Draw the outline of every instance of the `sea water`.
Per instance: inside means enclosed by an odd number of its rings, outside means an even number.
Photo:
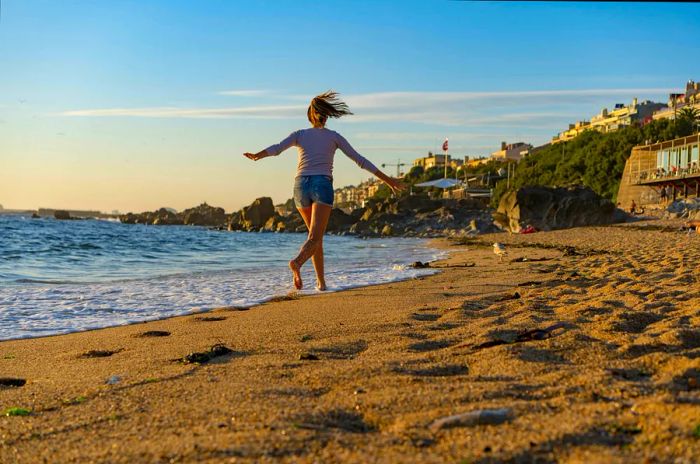
[[[46,218],[38,219],[17,215],[0,215],[0,340],[51,335],[157,319],[227,306],[250,306],[292,291],[291,275],[286,264],[296,253],[305,239],[305,234],[248,233],[218,231],[200,227],[130,225],[112,221],[96,220],[60,221]],[[429,248],[424,240],[401,238],[363,239],[347,236],[325,236],[324,241],[326,280],[330,291],[413,278],[431,271],[408,268],[410,262],[435,260],[440,254],[437,250]],[[310,260],[302,269],[307,293],[314,293],[315,278]]]

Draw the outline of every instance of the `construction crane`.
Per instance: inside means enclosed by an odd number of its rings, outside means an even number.
[[[396,164],[386,163],[381,164],[382,168],[386,168],[387,166],[391,167],[395,166],[397,170],[397,173],[396,178],[400,177],[400,170],[402,166],[406,166],[407,165],[406,163],[402,163],[400,159],[398,159]]]

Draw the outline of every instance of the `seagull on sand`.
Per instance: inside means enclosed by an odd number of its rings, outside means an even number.
[[[502,262],[503,258],[507,253],[507,252],[504,245],[500,243],[494,243],[493,246],[493,250],[495,254],[499,257],[499,262]]]

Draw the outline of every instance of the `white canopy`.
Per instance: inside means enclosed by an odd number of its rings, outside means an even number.
[[[461,184],[461,180],[446,178],[420,183],[415,185],[417,187],[434,187],[444,189],[451,188]]]

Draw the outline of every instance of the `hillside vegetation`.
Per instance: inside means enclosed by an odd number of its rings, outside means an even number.
[[[615,201],[619,184],[626,161],[633,147],[649,141],[654,142],[663,141],[690,135],[698,128],[698,112],[687,111],[680,113],[676,121],[668,120],[653,121],[643,126],[633,126],[605,134],[593,130],[585,132],[572,140],[548,146],[520,161],[511,180],[511,188],[516,189],[526,186],[564,186],[581,185],[589,187],[601,196]],[[500,199],[507,189],[506,181],[500,181],[496,186],[492,200],[492,205],[496,208]]]

